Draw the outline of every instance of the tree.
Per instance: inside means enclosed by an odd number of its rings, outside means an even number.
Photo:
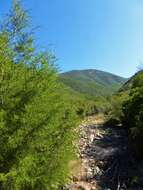
[[[33,33],[31,29],[29,29],[30,24],[29,23],[29,19],[30,19],[27,13],[29,12],[25,10],[24,10],[21,5],[21,1],[15,0],[13,0],[13,3],[12,8],[6,19],[2,25],[2,31],[7,32],[8,34],[9,40],[9,44],[15,54],[14,57],[15,58],[14,62],[19,63],[19,62],[23,62],[26,64],[31,64],[29,63],[33,60],[30,59],[33,55],[35,48],[34,50],[34,46],[33,41],[34,43]]]
[[[74,136],[74,127],[76,126],[77,118],[74,107],[69,100],[69,92],[59,81],[57,71],[53,63],[53,57],[46,53],[36,53],[33,42],[33,36],[27,34],[27,17],[26,12],[23,10],[19,1],[14,1],[13,8],[7,23],[0,33],[0,61],[1,65],[0,72],[0,137],[0,189],[5,190],[58,190],[61,185],[66,181],[68,174],[68,163],[73,155],[72,143]]]

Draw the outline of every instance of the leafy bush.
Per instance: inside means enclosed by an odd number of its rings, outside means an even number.
[[[131,143],[138,155],[143,156],[143,73],[141,72],[139,72],[135,77],[133,81],[132,89],[131,89],[128,101],[126,101],[123,107],[123,111],[125,116],[123,120],[123,121],[128,128],[130,129],[130,133]]]
[[[128,94],[123,92],[112,96],[110,100],[110,108],[108,114],[109,119],[111,123],[121,123],[121,121],[124,116],[122,109],[123,104],[126,100],[127,102],[128,96]]]

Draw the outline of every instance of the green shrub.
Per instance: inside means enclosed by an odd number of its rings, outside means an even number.
[[[138,155],[143,156],[143,74],[141,71],[135,78],[133,82],[132,89],[131,89],[128,101],[126,101],[123,107],[124,116],[123,121],[125,124],[130,130],[130,135],[131,143],[134,148],[134,149]]]
[[[124,93],[120,93],[116,95],[113,95],[110,100],[110,106],[111,104],[110,110],[108,114],[108,117],[113,121],[115,121],[115,123],[120,123],[122,119],[122,118],[124,115],[122,109],[122,107],[125,101],[127,101],[128,97],[128,94],[123,92]]]

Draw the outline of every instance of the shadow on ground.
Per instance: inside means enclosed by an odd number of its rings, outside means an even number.
[[[128,145],[128,135],[126,130],[121,127],[109,127],[105,126],[98,126],[103,128],[101,129],[105,131],[105,133],[99,136],[95,137],[93,141],[85,147],[84,152],[84,154],[88,160],[94,159],[97,167],[99,168],[97,173],[93,176],[92,175],[92,179],[86,179],[89,181],[94,179],[99,186],[104,190],[105,189],[116,190],[124,190],[128,189],[139,190],[143,189],[143,185],[142,184],[138,184],[134,181],[133,176],[136,176],[137,164],[134,156]],[[132,187],[129,187],[129,183],[131,185],[132,183]]]

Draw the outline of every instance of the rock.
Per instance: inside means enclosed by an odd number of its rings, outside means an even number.
[[[102,173],[99,167],[97,165],[94,169],[94,175],[99,175],[97,174],[101,175]]]
[[[94,134],[91,134],[90,137],[90,142],[94,142],[93,141],[95,137]]]

